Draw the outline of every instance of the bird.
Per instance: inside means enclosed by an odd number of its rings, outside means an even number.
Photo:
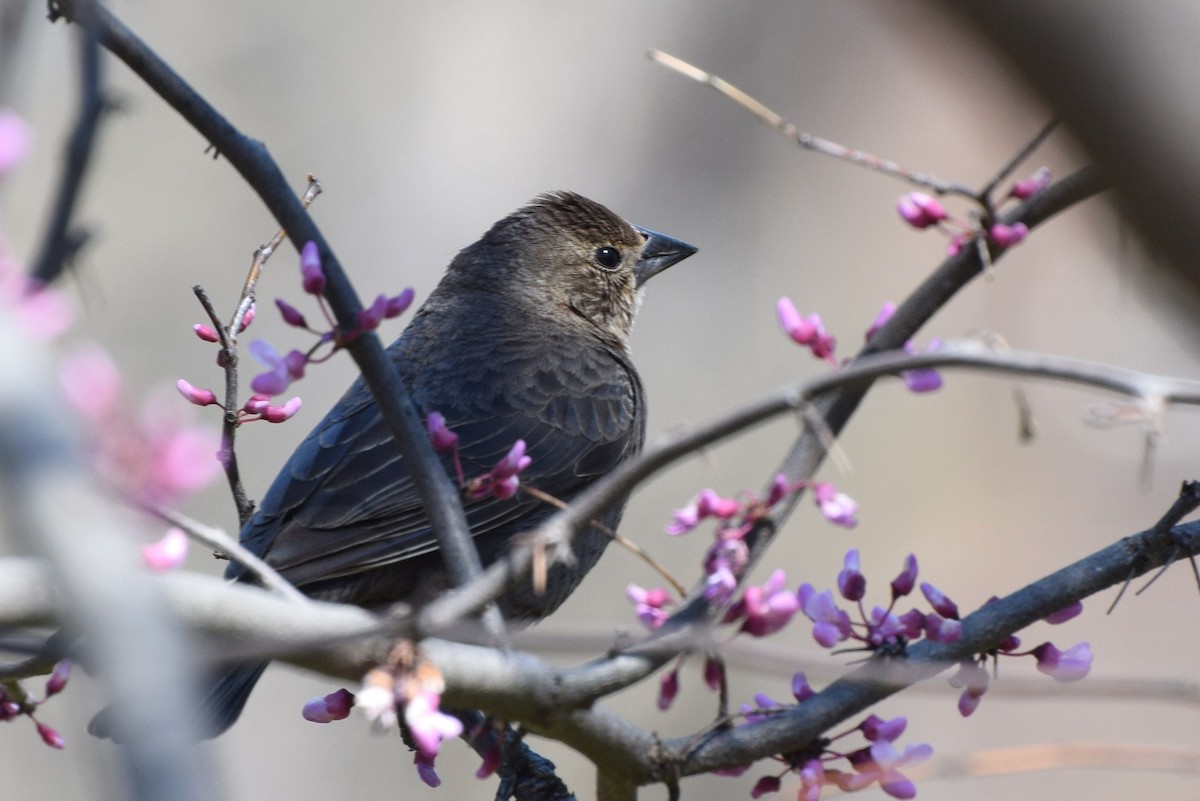
[[[695,246],[629,223],[603,205],[570,191],[545,193],[494,224],[478,241],[459,252],[403,333],[387,350],[422,417],[438,413],[458,438],[457,453],[465,477],[485,474],[521,439],[531,460],[519,481],[566,503],[642,449],[646,425],[645,392],[630,355],[630,334],[645,282],[696,252]],[[400,600],[418,607],[452,586],[405,460],[360,376],[297,447],[240,533],[240,541],[307,596],[381,611]],[[554,563],[541,587],[520,583],[497,602],[506,620],[532,623],[556,610],[598,561],[610,537],[589,527],[572,540],[573,559]],[[533,528],[558,510],[543,500],[520,492],[509,498],[464,496],[464,512],[483,565],[503,556],[512,537]],[[227,667],[211,684],[200,715],[204,735],[217,736],[235,723],[267,661]],[[242,564],[230,562],[225,577],[254,584],[255,578]],[[623,498],[599,522],[615,530],[624,510]],[[449,454],[442,454],[444,469],[456,476]]]

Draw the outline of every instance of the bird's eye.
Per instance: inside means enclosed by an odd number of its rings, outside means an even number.
[[[596,261],[603,269],[613,271],[620,265],[622,259],[620,251],[612,246],[599,247],[595,252],[594,257]]]

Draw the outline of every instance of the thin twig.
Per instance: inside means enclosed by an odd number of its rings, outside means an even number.
[[[88,234],[81,230],[71,230],[71,221],[83,184],[94,147],[100,119],[105,107],[101,83],[100,50],[96,35],[81,26],[79,38],[80,78],[80,99],[78,115],[68,144],[58,191],[39,253],[33,264],[32,276],[43,283],[50,283],[60,276],[66,265],[88,239]]]
[[[1050,119],[1045,126],[1020,149],[993,177],[981,190],[977,199],[981,200],[988,199],[999,184],[1003,181],[1039,147],[1060,124],[1060,119],[1056,116]]]
[[[648,54],[650,59],[684,76],[708,86],[742,106],[764,122],[792,140],[800,147],[853,163],[871,170],[902,179],[940,194],[956,194],[975,200],[980,194],[971,187],[907,168],[895,162],[803,132],[760,101],[732,84],[677,57],[658,50],[651,50]]]
[[[668,582],[680,597],[686,596],[687,592],[686,588],[657,560],[633,541],[621,535],[599,521],[594,520],[588,521],[588,525],[638,557]],[[521,490],[530,495],[546,503],[562,510],[569,508],[567,503],[534,487],[521,485]]]
[[[175,510],[159,505],[143,505],[144,509],[168,523],[181,529],[190,537],[210,547],[219,555],[240,563],[259,579],[264,587],[294,602],[309,603],[309,599],[268,564],[221,529],[201,523]]]

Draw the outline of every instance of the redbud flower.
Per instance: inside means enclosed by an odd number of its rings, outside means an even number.
[[[431,412],[427,418],[427,430],[430,436],[431,443],[436,450],[443,451],[451,451],[456,448],[459,440],[458,435],[447,427],[444,416],[437,412]]]
[[[971,658],[960,663],[959,671],[949,679],[949,684],[955,688],[963,688],[958,703],[958,710],[963,717],[969,717],[977,708],[988,687],[989,681],[988,671]]]
[[[712,489],[703,489],[697,500],[697,510],[701,518],[711,516],[721,519],[728,519],[737,514],[742,505],[735,499],[719,497]]]
[[[678,674],[677,670],[673,670],[663,676],[660,685],[660,689],[657,701],[657,705],[660,710],[664,711],[668,709],[678,694],[680,688]]]
[[[186,534],[180,529],[176,527],[171,527],[162,538],[153,543],[143,546],[141,553],[143,561],[151,570],[162,572],[175,569],[182,565],[186,558],[188,547],[188,540]]]
[[[668,617],[665,607],[671,606],[673,602],[665,589],[660,588],[646,589],[631,583],[626,590],[626,595],[635,605],[635,610],[639,620],[651,630],[657,629],[665,622]]]
[[[69,660],[64,659],[59,661],[55,666],[46,684],[45,693],[46,699],[62,691],[65,687],[68,681],[72,664]]]
[[[432,788],[440,787],[441,782],[440,778],[435,769],[434,762],[434,758],[423,754],[419,751],[414,754],[414,764],[416,765],[419,777],[426,785]]]
[[[801,780],[801,788],[797,801],[819,801],[822,787],[826,782],[824,767],[818,759],[811,759],[799,770],[799,776]]]
[[[31,138],[29,127],[22,117],[9,109],[1,109],[0,114],[0,175],[10,170],[24,159],[28,151]]]
[[[476,778],[481,779],[485,779],[496,773],[502,762],[502,752],[498,744],[484,751],[482,763],[475,773]]]
[[[837,607],[830,590],[825,590],[819,593],[807,582],[800,586],[797,595],[803,613],[814,623],[812,633],[815,640],[823,646],[828,648],[847,638],[851,632],[849,614]]]
[[[741,602],[745,616],[741,629],[752,636],[761,637],[778,631],[784,627],[800,607],[800,603],[796,595],[784,588],[786,578],[783,570],[775,570],[763,587],[751,586],[746,589]]]
[[[672,521],[665,528],[665,532],[669,535],[675,536],[689,532],[697,526],[701,519],[697,503],[694,502],[685,507],[675,510]]]
[[[802,317],[790,299],[783,297],[778,300],[776,308],[779,322],[785,333],[797,343],[809,347],[814,356],[831,362],[836,366],[833,356],[836,344],[835,338],[827,333],[819,315],[814,313],[807,318]]]
[[[903,196],[897,201],[897,210],[904,221],[917,229],[924,229],[937,224],[948,216],[944,208],[937,199],[925,193],[913,191]]]
[[[922,582],[920,586],[922,592],[935,611],[943,617],[956,620],[960,617],[958,608],[952,600],[938,589],[928,582]]]
[[[1043,618],[1046,622],[1056,626],[1075,617],[1081,613],[1083,609],[1082,601],[1077,601]]]
[[[459,736],[463,728],[461,721],[439,711],[440,694],[425,690],[405,700],[404,716],[414,743],[419,752],[432,756],[436,755],[442,740]]]
[[[798,703],[800,703],[815,695],[815,691],[811,687],[804,673],[798,671],[793,677],[791,685],[792,692]]]
[[[237,328],[238,333],[240,333],[248,328],[254,320],[256,312],[256,304],[252,302],[247,308]]]
[[[311,699],[303,706],[302,715],[306,721],[318,723],[326,723],[347,718],[355,704],[355,695],[344,688],[325,696]]]
[[[1008,248],[1021,243],[1027,236],[1030,229],[1023,223],[1017,223],[1011,226],[1001,223],[996,223],[989,230],[988,235],[990,240],[999,247]]]
[[[819,482],[812,486],[814,499],[821,511],[822,515],[832,523],[849,528],[856,526],[857,522],[855,516],[858,507],[856,502],[847,495],[836,491],[832,483],[826,482]]]
[[[866,580],[860,570],[860,561],[858,549],[850,549],[844,557],[844,569],[838,574],[837,583],[839,592],[846,600],[854,602],[860,601],[865,596]]]
[[[325,285],[325,278],[322,267],[318,247],[314,241],[309,241],[302,248],[300,258],[300,267],[304,291],[314,295],[319,295],[323,292]]]
[[[370,306],[359,311],[357,317],[358,328],[363,331],[375,330],[385,317],[389,303],[388,298],[383,294],[379,294]]]
[[[121,395],[121,378],[118,368],[106,351],[96,343],[82,343],[70,350],[63,359],[59,369],[59,385],[68,403],[89,421],[98,422],[117,410]]]
[[[178,379],[176,386],[181,395],[192,404],[199,406],[205,406],[217,403],[215,394],[212,390],[196,388],[184,379]]]
[[[265,409],[261,412],[262,418],[271,423],[281,423],[291,418],[302,407],[302,401],[300,397],[293,397],[281,406],[273,405],[267,405]]]
[[[1049,185],[1051,178],[1051,170],[1043,165],[1028,178],[1015,181],[1009,192],[1009,196],[1022,200],[1029,198]]]
[[[197,337],[206,342],[216,343],[220,341],[219,336],[215,329],[207,325],[198,323],[193,326],[193,330]]]
[[[257,375],[251,380],[251,387],[254,392],[273,396],[284,392],[292,381],[303,378],[308,357],[300,351],[292,350],[285,356],[281,356],[269,342],[257,338],[250,343],[248,351],[262,364],[269,369]]]
[[[781,779],[777,776],[764,776],[758,780],[752,789],[750,795],[752,799],[757,799],[766,794],[777,792],[781,786]]]
[[[66,744],[65,741],[58,732],[49,726],[41,722],[37,722],[36,727],[38,733],[44,743],[53,748],[60,750],[64,749]]]
[[[1033,649],[1031,653],[1037,658],[1037,669],[1064,684],[1080,680],[1089,673],[1092,661],[1089,643],[1080,643],[1064,651],[1060,651],[1052,644],[1048,642]]]
[[[903,734],[907,725],[906,717],[900,716],[885,721],[872,713],[859,727],[864,736],[871,741],[882,741],[893,742]]]
[[[703,669],[703,679],[711,691],[719,691],[725,675],[724,667],[721,661],[710,656],[705,661]]]
[[[909,554],[905,560],[904,570],[890,583],[893,600],[906,596],[912,592],[918,572],[918,564],[914,554]]]
[[[306,319],[302,313],[295,307],[281,298],[276,298],[275,303],[285,323],[295,327],[304,328],[308,327]]]
[[[891,301],[886,301],[881,308],[872,324],[867,330],[864,339],[869,342],[872,337],[893,317],[898,305]]]
[[[393,297],[387,299],[385,318],[390,319],[398,316],[410,307],[415,297],[415,291],[411,288],[406,288],[399,294]]]

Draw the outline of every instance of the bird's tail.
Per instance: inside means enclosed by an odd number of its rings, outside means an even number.
[[[236,722],[250,694],[269,662],[261,661],[232,667],[214,675],[206,684],[198,714],[198,732],[206,739],[220,735]],[[88,731],[94,736],[121,742],[120,733],[113,728],[113,707],[105,707],[89,722]]]

